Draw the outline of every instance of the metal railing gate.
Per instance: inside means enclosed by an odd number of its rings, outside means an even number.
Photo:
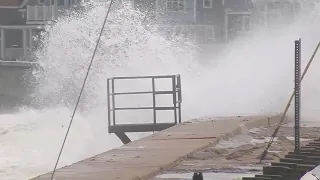
[[[107,83],[108,107],[108,121],[109,125],[108,129],[109,133],[115,133],[125,145],[132,141],[127,137],[126,132],[151,132],[164,130],[177,124],[177,123],[181,123],[181,105],[182,101],[181,88],[181,80],[180,75],[165,75],[161,76],[146,76],[124,77],[116,77],[108,78]],[[116,111],[124,111],[126,110],[153,110],[153,123],[135,124],[120,124],[116,123]],[[153,107],[115,107],[115,96],[132,95],[136,95],[139,94],[152,94],[153,100]],[[132,79],[150,79],[152,84],[152,91],[126,92],[115,92],[115,81],[124,80],[128,80]],[[157,111],[174,111],[174,121],[170,123],[161,123],[157,122]],[[166,91],[156,91],[156,86],[155,79],[171,79],[172,85],[172,90]],[[160,106],[156,106],[156,95],[165,95],[172,94],[173,106],[165,106],[167,107]]]

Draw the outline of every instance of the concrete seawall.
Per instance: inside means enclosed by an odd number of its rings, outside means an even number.
[[[148,179],[165,169],[170,168],[183,159],[195,152],[217,143],[222,140],[230,138],[241,133],[243,129],[249,129],[262,126],[266,127],[280,123],[281,114],[272,116],[231,117],[219,118],[206,118],[199,120],[194,120],[186,122],[144,138],[130,143],[101,154],[95,156],[57,170],[54,179],[59,180],[66,179],[70,180],[74,179],[81,180],[129,180]],[[32,179],[33,180],[45,180],[50,179],[52,173],[48,173]]]
[[[10,62],[0,61],[0,113],[4,113],[10,111],[11,111],[16,107],[22,105],[26,103],[26,99],[30,91],[30,87],[27,82],[29,82],[30,78],[32,78],[32,72],[33,64],[29,63],[17,62]]]

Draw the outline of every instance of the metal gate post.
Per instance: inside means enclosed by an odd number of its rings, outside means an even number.
[[[177,75],[177,84],[176,89],[178,92],[178,103],[179,119],[179,123],[181,123],[181,117],[182,115],[181,110],[182,96],[181,92],[182,94],[181,89],[181,76],[179,75]]]
[[[301,103],[300,99],[301,91],[300,93],[301,87],[300,81],[301,79],[301,39],[295,41],[295,68],[294,72],[295,78],[295,87],[294,85],[295,91],[295,102],[294,111],[295,123],[294,127],[295,133],[295,152],[299,152],[300,150],[300,107]]]
[[[111,85],[112,83],[111,88],[112,103],[112,109],[111,109],[113,114],[112,115],[113,121],[113,125],[116,125],[115,118],[115,113],[116,109],[115,104],[115,86],[114,88],[115,83],[115,79],[113,77],[111,80]]]
[[[111,106],[110,99],[110,80],[108,77],[107,82],[107,99],[108,113],[108,131],[110,131],[110,128],[112,124],[111,123],[111,109],[110,104]]]
[[[175,123],[177,123],[177,98],[176,83],[176,77],[172,77],[172,86],[173,98],[174,116]]]
[[[154,123],[155,125],[157,121],[156,108],[156,96],[155,92],[156,94],[155,90],[156,92],[155,87],[155,78],[152,77],[152,88],[153,102],[153,117]]]

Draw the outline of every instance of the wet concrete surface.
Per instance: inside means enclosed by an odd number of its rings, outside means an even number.
[[[177,125],[173,127],[146,137],[109,151],[64,167],[57,170],[55,174],[55,180],[61,179],[94,180],[106,180],[104,179],[113,180],[151,179],[164,169],[169,169],[174,166],[183,159],[188,159],[201,149],[205,149],[224,140],[229,139],[241,133],[241,129],[246,127],[251,128],[263,125],[278,124],[281,114],[277,115],[271,116],[228,117],[217,119],[213,117],[202,120],[195,119]],[[51,177],[51,172],[34,178],[32,180],[46,180]],[[184,173],[191,173],[191,170]]]
[[[216,145],[211,146],[201,151],[199,151],[191,155],[186,159],[176,164],[173,168],[169,169],[154,177],[155,180],[192,179],[192,172],[204,172],[204,179],[216,180],[214,179],[227,180],[240,179],[243,177],[248,177],[253,176],[256,174],[262,173],[262,167],[268,165],[272,162],[277,162],[289,152],[293,150],[294,146],[294,131],[291,122],[281,127],[272,145],[269,149],[268,153],[264,161],[260,164],[258,163],[261,155],[270,140],[276,126],[269,128],[262,127],[245,130],[242,134],[228,140],[220,142]],[[301,145],[307,144],[311,140],[319,137],[320,127],[312,127],[309,122],[301,128]]]

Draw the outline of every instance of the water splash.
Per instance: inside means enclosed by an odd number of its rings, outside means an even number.
[[[202,116],[215,116],[265,114],[279,112],[283,109],[293,86],[293,41],[299,37],[303,38],[303,63],[305,64],[319,37],[317,30],[319,18],[318,7],[313,13],[297,18],[294,24],[279,25],[272,29],[261,28],[254,31],[251,35],[225,47],[225,53],[218,57],[213,56],[208,58],[214,62],[201,66],[195,58],[197,54],[195,46],[184,39],[178,38],[170,40],[164,38],[154,29],[147,29],[140,23],[145,15],[127,6],[113,9],[90,74],[81,103],[81,108],[77,114],[59,166],[65,165],[117,146],[121,144],[117,138],[107,133],[106,78],[112,76],[120,76],[166,74],[181,74],[183,89],[183,119],[187,120],[191,118]],[[37,105],[36,109],[22,109],[18,114],[1,115],[1,132],[7,132],[0,135],[1,151],[0,178],[5,179],[25,179],[52,170],[67,125],[87,67],[105,14],[105,7],[96,5],[85,6],[82,11],[71,13],[61,18],[54,24],[46,28],[46,32],[43,37],[43,45],[35,54],[42,68],[34,73],[37,77],[36,87],[33,97],[33,103]],[[315,84],[318,75],[315,63],[304,83],[303,93],[304,105],[310,105],[302,111],[311,118],[319,115],[315,107],[319,101],[318,88]],[[120,122],[146,122],[151,120],[151,114],[147,112],[137,112],[133,114],[124,114],[119,118]],[[130,105],[147,105],[151,102],[151,98],[132,97],[118,100],[119,106]],[[126,83],[117,85],[119,91],[126,91],[139,90],[150,87],[150,82]],[[163,121],[170,121],[172,116],[162,114]],[[160,98],[159,103],[170,102],[169,98]],[[159,82],[159,87],[167,88],[166,82]],[[133,139],[138,139],[141,135],[131,135]]]
[[[131,9],[129,4],[123,8],[117,9],[111,12],[106,27],[104,31],[87,85],[84,102],[87,106],[92,107],[97,105],[91,103],[106,103],[106,78],[119,75],[124,76],[136,75],[188,73],[191,69],[188,67],[194,65],[194,52],[193,45],[186,42],[182,42],[177,39],[168,41],[162,37],[154,30],[148,30],[141,24],[145,15]],[[55,106],[67,101],[67,106],[73,105],[81,85],[91,57],[105,13],[105,7],[97,6],[80,15],[61,18],[54,26],[51,26],[46,29],[47,33],[44,39],[44,46],[41,50],[37,52],[38,61],[42,64],[42,72],[39,73],[36,104],[38,104],[44,101],[46,105],[49,103],[42,98],[46,98]]]

